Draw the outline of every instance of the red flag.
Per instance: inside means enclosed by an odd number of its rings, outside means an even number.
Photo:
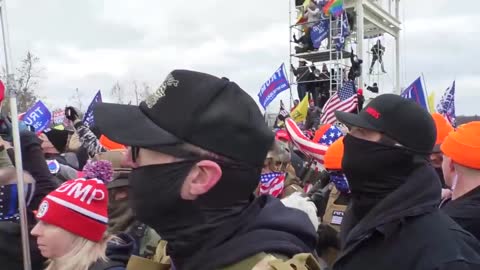
[[[3,82],[3,81],[0,80],[0,103],[4,100],[5,96],[5,86]]]

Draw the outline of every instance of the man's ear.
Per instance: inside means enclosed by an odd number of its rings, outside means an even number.
[[[208,160],[202,160],[195,165],[190,172],[186,180],[182,189],[182,198],[191,200],[195,200],[199,196],[205,194],[213,188],[217,184],[220,179],[222,175],[222,171],[220,167],[216,162]]]

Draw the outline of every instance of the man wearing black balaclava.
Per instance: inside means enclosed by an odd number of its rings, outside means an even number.
[[[137,218],[157,231],[161,238],[168,241],[166,253],[171,257],[175,270],[202,270],[221,269],[234,265],[238,269],[251,269],[259,262],[273,257],[265,254],[280,255],[286,259],[300,253],[311,253],[315,247],[316,231],[305,213],[284,207],[280,200],[265,195],[255,199],[252,195],[259,183],[261,170],[267,153],[273,142],[274,136],[267,126],[254,100],[236,84],[225,78],[220,79],[204,73],[182,70],[176,70],[169,74],[163,83],[147,100],[136,106],[103,103],[96,106],[94,113],[95,121],[101,132],[114,141],[130,146],[126,160],[133,167],[129,181],[132,207]],[[238,263],[249,263],[247,268],[238,267]]]
[[[436,140],[436,131],[434,121],[428,112],[412,101],[393,94],[379,96],[370,102],[358,115],[336,111],[337,119],[350,127],[350,132],[344,138],[344,154],[342,166],[351,190],[351,203],[342,224],[342,253],[334,265],[334,270],[365,269],[373,270],[378,269],[410,269],[480,269],[480,245],[476,239],[464,231],[452,220],[438,209],[440,198],[440,182],[436,173],[429,163],[429,156]]]

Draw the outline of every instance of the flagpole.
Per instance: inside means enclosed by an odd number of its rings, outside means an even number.
[[[427,89],[426,82],[424,76],[423,72],[422,74],[421,72],[422,81],[424,85],[424,91],[426,95],[427,97],[429,93]]]
[[[23,260],[24,270],[31,270],[31,260],[29,242],[29,233],[27,217],[25,196],[22,158],[18,114],[15,85],[14,77],[13,73],[14,69],[10,53],[8,29],[8,22],[6,14],[6,0],[0,0],[0,16],[3,39],[6,72],[7,76],[6,92],[9,94],[12,123],[12,130],[15,159],[15,164],[17,176],[17,184],[21,231],[22,244]]]

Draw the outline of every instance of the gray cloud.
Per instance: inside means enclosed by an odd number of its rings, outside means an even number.
[[[10,31],[14,56],[17,60],[28,50],[33,50],[41,59],[42,64],[46,69],[46,78],[42,81],[40,94],[57,106],[64,106],[77,87],[83,92],[85,104],[89,102],[97,89],[102,89],[107,100],[110,87],[118,80],[129,90],[133,80],[144,81],[154,86],[158,85],[172,68],[189,68],[227,77],[237,82],[256,99],[256,95],[261,85],[282,62],[288,63],[288,1],[268,0],[221,1],[213,0],[194,1],[122,0],[93,0],[75,1],[53,0],[35,1],[17,0],[9,2]],[[480,20],[477,10],[480,5],[479,1],[465,0],[461,6],[450,0],[423,0],[419,1],[400,1],[404,6],[401,13],[406,19],[402,44],[402,84],[406,85],[422,72],[425,76],[428,88],[436,91],[438,99],[452,80],[457,79],[457,111],[468,114],[480,113],[476,105],[480,97],[476,89],[480,79],[480,74],[475,62],[480,56],[476,47],[479,41],[477,25]],[[392,87],[390,81],[393,77],[392,56],[386,56],[387,68],[390,72],[381,79],[386,90]],[[386,38],[389,52],[393,50],[393,43]],[[289,98],[287,92],[278,97],[286,102]],[[273,104],[271,110],[276,110],[277,104]]]

